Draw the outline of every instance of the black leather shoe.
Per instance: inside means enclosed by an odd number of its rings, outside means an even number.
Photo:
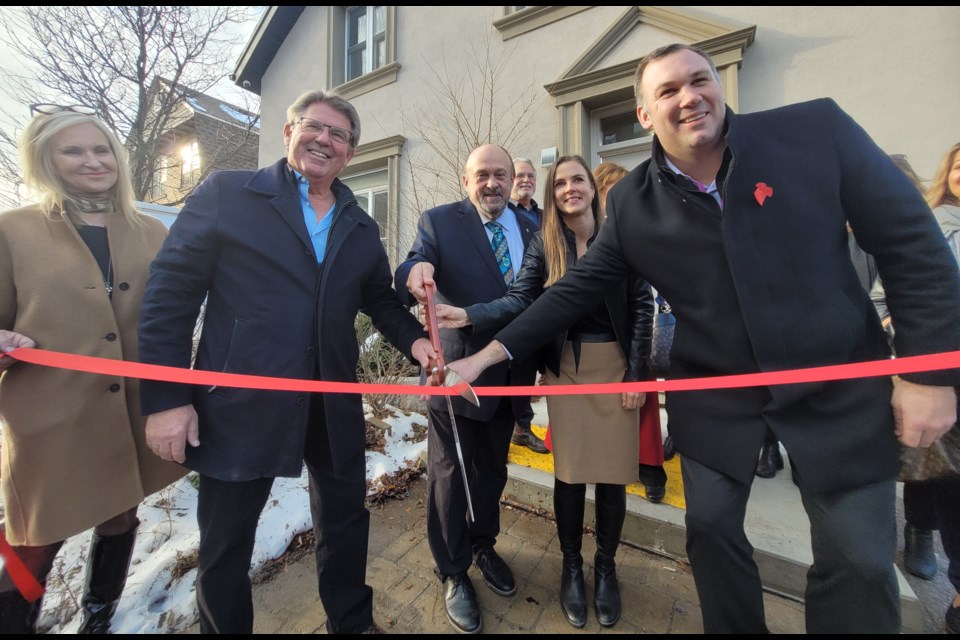
[[[587,613],[586,596],[582,566],[582,559],[578,556],[574,559],[564,558],[561,575],[560,592],[560,601],[561,609],[569,623],[576,628],[583,628],[587,620]]]
[[[661,503],[665,495],[665,486],[644,485],[647,500],[656,504]]]
[[[937,564],[934,551],[933,534],[931,530],[919,528],[907,523],[904,530],[904,565],[909,573],[926,580],[931,580],[937,575]]]
[[[482,625],[479,605],[474,587],[469,577],[465,573],[452,576],[447,576],[444,581],[444,603],[447,617],[458,633],[471,634],[481,633]]]
[[[520,446],[525,446],[535,453],[544,454],[549,453],[549,449],[545,445],[544,441],[534,434],[529,426],[523,427],[517,423],[511,438],[511,442]]]
[[[517,587],[511,571],[508,565],[496,552],[492,546],[480,546],[475,551],[475,563],[482,575],[485,583],[492,591],[502,596],[512,596],[516,591]]]
[[[603,562],[598,555],[595,567],[595,611],[599,624],[604,627],[613,627],[619,620],[621,613],[621,604],[618,580],[613,562]]]
[[[758,477],[769,479],[775,477],[776,472],[784,468],[784,463],[778,442],[769,443],[765,442],[761,450],[757,467],[755,472]]]

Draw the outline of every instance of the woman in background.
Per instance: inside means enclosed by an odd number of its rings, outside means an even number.
[[[137,212],[124,148],[114,134],[88,108],[35,105],[35,114],[23,132],[20,148],[24,183],[42,198],[39,204],[0,214],[0,353],[27,346],[117,360],[137,360],[137,323],[148,267],[166,235],[164,225]],[[124,587],[138,527],[137,508],[142,499],[185,474],[181,466],[159,460],[146,446],[136,380],[33,365],[5,357],[0,358],[0,419],[3,423],[1,487],[5,512],[5,534],[14,551],[39,582],[44,582],[65,539],[93,527],[81,608],[80,633],[106,633]],[[5,569],[0,569],[0,633],[34,633],[42,601],[28,602],[18,593]]]

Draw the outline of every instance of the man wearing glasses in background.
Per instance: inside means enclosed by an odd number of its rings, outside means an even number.
[[[516,213],[521,214],[539,229],[541,225],[543,210],[534,199],[536,189],[537,173],[532,161],[526,158],[514,158],[513,162],[515,174],[510,199],[510,205]],[[531,424],[535,415],[529,396],[513,396],[511,400],[517,420],[511,440],[515,444],[526,447],[535,453],[546,454],[549,450],[543,441],[531,430]],[[529,384],[534,384],[532,379]]]
[[[326,381],[356,381],[358,346],[353,324],[359,311],[369,314],[381,335],[425,367],[433,353],[420,324],[407,312],[392,289],[389,265],[376,224],[337,177],[353,156],[361,134],[358,113],[346,99],[317,91],[305,93],[289,107],[283,133],[288,157],[258,171],[225,171],[212,174],[187,200],[150,270],[139,330],[142,362],[189,368],[193,329],[203,301],[207,299],[203,330],[196,356],[196,369]],[[327,630],[336,634],[374,631],[371,590],[365,583],[369,515],[364,504],[366,492],[363,412],[360,395],[265,391],[144,381],[141,398],[150,448],[163,459],[179,461],[199,473],[198,515],[200,538],[197,592],[201,633],[252,633],[253,613],[249,571],[258,521],[275,477],[299,477],[306,461],[315,534],[319,593],[328,618]]]

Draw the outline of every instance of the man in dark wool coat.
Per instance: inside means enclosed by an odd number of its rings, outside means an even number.
[[[353,324],[360,310],[369,315],[380,334],[424,367],[434,353],[421,326],[401,304],[391,285],[391,271],[376,222],[360,207],[352,191],[337,177],[354,155],[361,134],[358,111],[343,97],[311,90],[298,98],[288,109],[283,134],[288,156],[258,171],[224,171],[211,174],[187,200],[150,271],[139,328],[142,361],[189,368],[194,323],[206,297],[206,311],[196,359],[196,369],[324,381],[355,382],[359,349]],[[275,477],[299,477],[306,462],[315,535],[319,593],[330,633],[359,633],[377,629],[372,618],[372,589],[364,582],[370,517],[366,508],[365,437],[362,401],[358,394],[319,394],[185,385],[144,381],[141,397],[148,445],[163,459],[179,461],[199,474],[198,517],[200,533],[197,593],[201,633],[253,633],[253,611],[249,572],[258,521]]]

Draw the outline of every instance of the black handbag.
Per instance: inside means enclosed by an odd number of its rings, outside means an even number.
[[[649,370],[656,378],[664,378],[668,376],[670,364],[670,355],[674,334],[676,319],[669,304],[662,296],[658,295],[656,299],[658,311],[654,317],[651,348],[649,363]]]

